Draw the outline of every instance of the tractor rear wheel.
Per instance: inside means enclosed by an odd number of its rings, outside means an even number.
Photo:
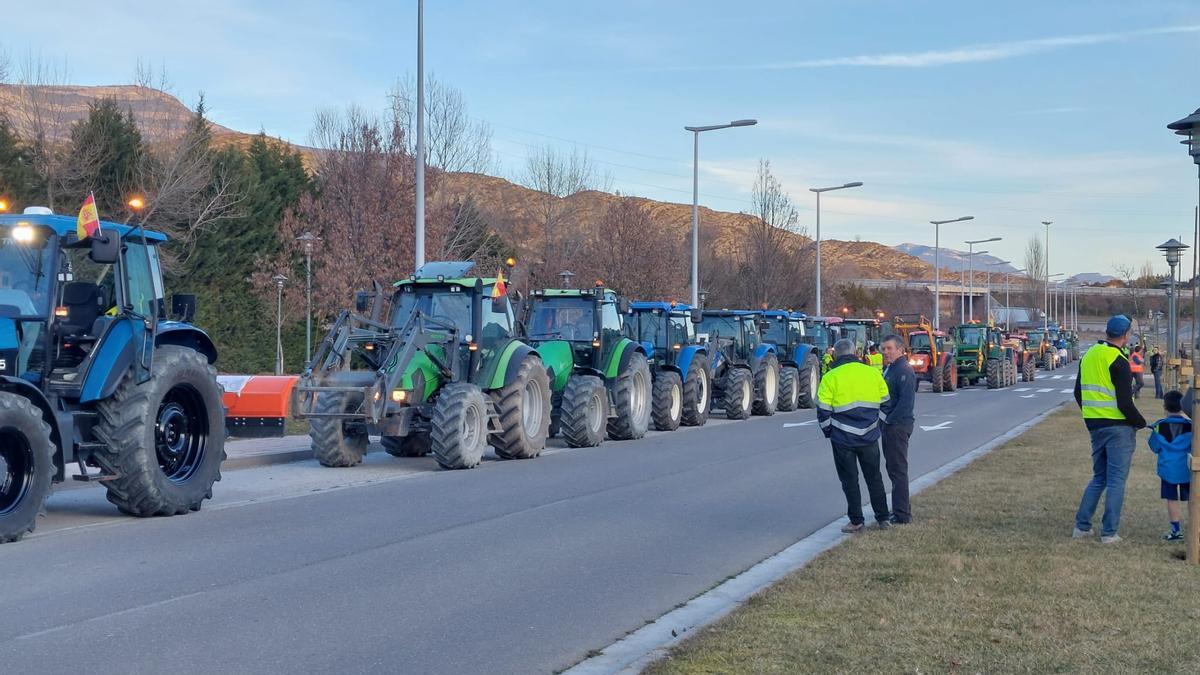
[[[315,457],[322,466],[340,468],[358,465],[362,460],[367,450],[369,438],[365,428],[360,424],[346,421],[339,418],[317,417],[310,420],[310,434],[312,449]],[[325,392],[317,395],[315,407],[318,414],[331,414],[351,412],[358,409],[361,399],[345,393]]]
[[[944,372],[944,366],[937,364],[931,363],[927,366],[930,379],[931,387],[931,391],[935,393],[939,393],[943,392],[945,383]]]
[[[407,436],[385,436],[381,438],[381,444],[386,452],[395,457],[423,457],[431,452],[431,441],[428,433],[412,433]]]
[[[681,416],[681,423],[686,426],[701,426],[706,423],[711,405],[712,390],[711,375],[705,364],[706,357],[698,353],[691,361],[683,385],[683,408]]]
[[[653,384],[647,360],[644,354],[635,351],[631,356],[624,370],[618,377],[613,386],[613,395],[615,406],[615,416],[608,420],[607,430],[609,439],[617,440],[635,440],[643,437],[649,429],[652,409],[651,401]]]
[[[51,439],[51,428],[43,421],[42,412],[25,397],[9,393],[0,393],[0,543],[15,541],[32,531],[50,493],[54,466],[53,461],[54,445]]]
[[[461,382],[445,385],[438,397],[432,417],[431,449],[439,465],[444,469],[452,470],[473,468],[479,464],[487,446],[488,428],[488,408],[484,394],[476,385]]]
[[[654,379],[653,390],[653,405],[652,416],[655,429],[661,431],[673,431],[680,426],[683,408],[683,385],[679,374],[673,371],[662,370]]]
[[[1032,355],[1027,355],[1023,365],[1024,382],[1034,382],[1036,375],[1036,362]]]
[[[795,367],[789,366],[781,367],[779,384],[778,405],[778,410],[785,412],[796,410],[798,406],[798,396],[800,385],[800,377],[799,372]]]
[[[780,366],[777,356],[769,351],[760,361],[758,370],[754,373],[754,380],[755,398],[752,409],[754,415],[769,416],[775,414],[778,406],[779,392]]]
[[[545,447],[548,436],[551,413],[551,395],[547,371],[539,359],[528,354],[522,362],[515,381],[500,389],[489,392],[499,417],[501,431],[491,435],[490,442],[499,457],[506,459],[525,459],[537,457]]]
[[[104,481],[108,500],[124,513],[141,517],[176,515],[199,510],[203,501],[211,497],[213,484],[221,478],[220,467],[225,457],[224,446],[226,435],[222,388],[217,382],[216,371],[202,354],[192,349],[176,346],[160,346],[155,351],[149,380],[138,385],[134,372],[128,373],[111,396],[97,406],[99,421],[94,430],[96,437],[108,447],[93,457],[115,478]]]
[[[605,426],[608,415],[608,395],[603,382],[598,376],[576,374],[570,376],[564,389],[560,420],[560,432],[570,447],[592,447],[600,445],[604,438]]]
[[[1001,373],[1001,363],[995,359],[989,359],[986,364],[986,383],[988,389],[997,389],[1003,387],[1004,383],[1001,380],[1006,373]]]
[[[798,407],[808,409],[814,408],[821,375],[819,360],[815,354],[809,354],[800,368],[799,377],[799,386],[797,394]]]
[[[944,367],[944,376],[943,391],[953,392],[958,389],[958,376],[956,359],[949,357],[945,360]]]
[[[749,370],[742,368],[730,368],[727,372],[723,389],[723,396],[722,407],[728,419],[733,420],[744,420],[749,418],[753,401],[753,376]]]

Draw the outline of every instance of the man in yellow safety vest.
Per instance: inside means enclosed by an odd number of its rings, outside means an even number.
[[[882,374],[884,370],[884,362],[883,355],[878,350],[877,346],[873,342],[869,346],[867,357],[867,364],[878,370]]]
[[[1135,430],[1146,427],[1146,422],[1133,402],[1133,379],[1129,362],[1124,350],[1132,322],[1126,316],[1118,315],[1109,319],[1106,326],[1106,338],[1090,348],[1081,360],[1074,390],[1075,398],[1091,438],[1093,477],[1084,490],[1076,517],[1072,538],[1082,538],[1092,534],[1092,518],[1098,506],[1102,493],[1107,492],[1100,534],[1102,543],[1115,543],[1121,540],[1118,532],[1126,482],[1135,446]]]

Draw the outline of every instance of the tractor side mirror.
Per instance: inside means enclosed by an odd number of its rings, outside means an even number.
[[[631,304],[629,300],[623,297],[618,299],[618,310],[620,314],[631,314]]]
[[[189,294],[177,293],[172,296],[172,315],[179,321],[186,323],[192,322],[195,316],[197,305],[197,298],[195,294]]]
[[[95,263],[103,265],[109,265],[117,263],[119,258],[120,239],[118,234],[114,232],[110,232],[99,237],[94,237],[90,239],[91,247],[89,254],[90,259]]]
[[[360,291],[356,293],[355,300],[355,311],[361,314],[367,312],[371,307],[375,294],[369,291]]]
[[[697,308],[691,310],[690,315],[690,319],[693,324],[700,324],[703,320],[703,310]]]
[[[768,320],[760,320],[756,322],[759,329],[763,331],[769,330],[771,327],[771,322]]]
[[[509,308],[509,299],[507,295],[491,299],[491,309],[493,313],[506,314]]]

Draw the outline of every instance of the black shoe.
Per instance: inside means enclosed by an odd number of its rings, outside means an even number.
[[[903,525],[911,523],[911,519],[903,519],[896,515],[891,515],[890,521],[892,524]]]
[[[883,519],[881,520],[877,520],[876,524],[878,529],[883,530],[889,529],[891,525],[890,519]]]

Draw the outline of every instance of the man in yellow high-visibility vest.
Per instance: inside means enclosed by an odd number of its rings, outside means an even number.
[[[1115,543],[1121,540],[1118,532],[1126,482],[1135,446],[1135,432],[1147,425],[1133,401],[1133,380],[1129,362],[1124,351],[1132,321],[1125,316],[1118,315],[1109,319],[1106,326],[1106,338],[1090,348],[1081,360],[1074,390],[1076,400],[1091,438],[1093,477],[1084,490],[1076,517],[1072,538],[1082,538],[1092,534],[1092,520],[1102,494],[1107,492],[1100,534],[1102,544]]]
[[[874,343],[870,343],[868,349],[867,360],[867,364],[876,369],[882,374],[884,370],[884,358]]]

